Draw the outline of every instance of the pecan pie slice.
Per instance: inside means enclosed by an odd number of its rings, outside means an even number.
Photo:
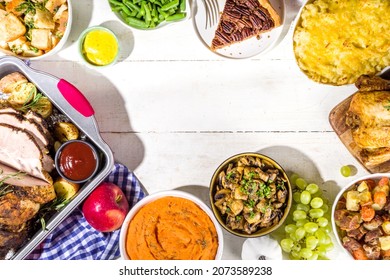
[[[281,21],[280,17],[270,4],[268,0],[227,0],[220,18],[218,26],[211,44],[211,49],[216,50],[230,45],[234,43],[240,42],[253,37],[258,36],[262,33],[269,31],[281,25]]]

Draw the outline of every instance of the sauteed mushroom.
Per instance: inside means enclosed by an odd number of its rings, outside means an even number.
[[[219,172],[214,200],[214,204],[223,216],[227,226],[232,229],[250,234],[278,223],[283,216],[284,210],[287,205],[288,192],[287,187],[287,180],[282,172],[269,162],[258,157],[248,156],[242,156],[231,163],[223,170]]]

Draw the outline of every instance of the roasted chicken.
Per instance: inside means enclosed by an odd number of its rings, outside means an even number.
[[[349,108],[346,114],[346,125],[351,128],[353,139],[357,146],[362,150],[361,155],[367,166],[374,166],[390,160],[390,100],[389,81],[383,79],[379,77],[375,77],[369,78],[365,76],[360,78],[356,84],[359,90],[352,98]]]

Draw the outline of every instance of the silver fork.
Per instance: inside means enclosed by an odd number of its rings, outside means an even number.
[[[206,15],[206,20],[205,29],[211,28],[213,26],[218,23],[219,15],[219,7],[218,0],[202,0],[203,3],[205,7]]]

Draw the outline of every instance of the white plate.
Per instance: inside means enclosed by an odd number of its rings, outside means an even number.
[[[276,46],[282,33],[283,26],[285,19],[285,4],[283,0],[269,0],[273,8],[274,8],[281,18],[281,25],[268,32],[261,35],[260,39],[254,37],[221,49],[216,50],[215,53],[228,58],[248,58],[270,50]],[[210,49],[211,43],[218,25],[216,24],[210,28],[206,29],[206,12],[203,0],[199,0],[193,2],[193,19],[194,27],[199,37],[205,46]],[[217,0],[220,10],[219,16],[223,10],[226,0]]]

